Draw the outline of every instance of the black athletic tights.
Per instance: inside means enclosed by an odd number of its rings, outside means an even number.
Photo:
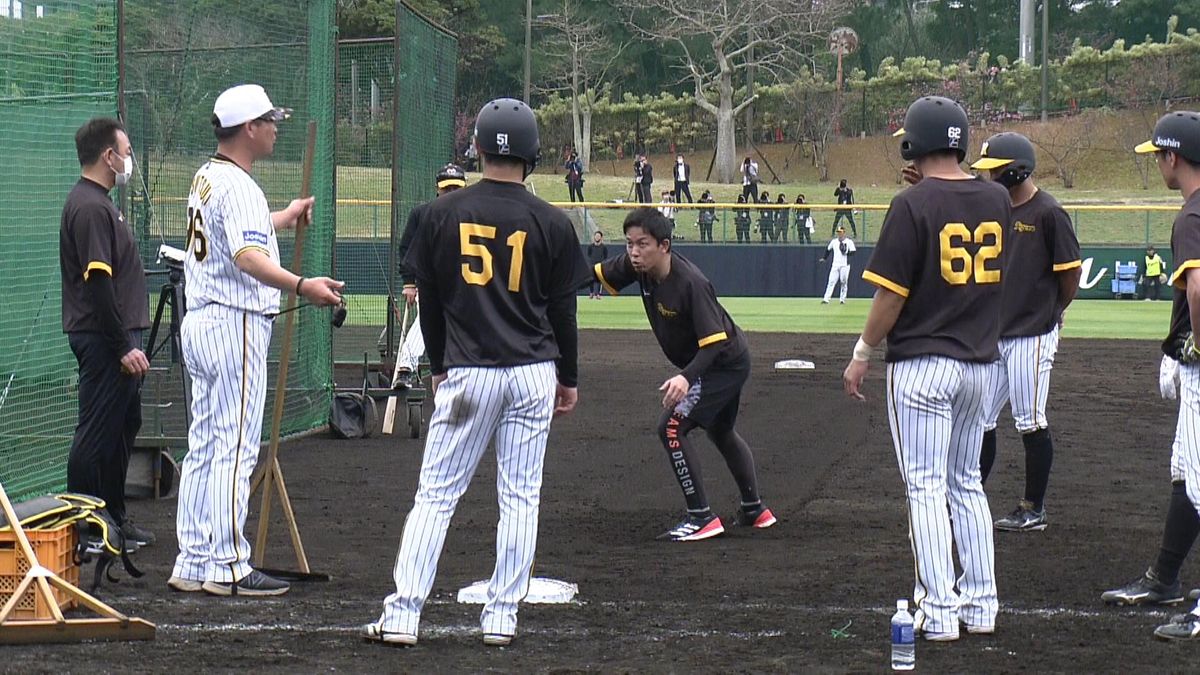
[[[667,451],[672,470],[684,495],[689,513],[702,514],[710,510],[704,491],[698,455],[687,434],[698,427],[697,423],[670,410],[664,410],[658,425],[658,435]],[[747,444],[733,428],[713,430],[706,430],[706,434],[723,456],[730,471],[737,484],[743,504],[756,504],[760,501],[753,457]]]

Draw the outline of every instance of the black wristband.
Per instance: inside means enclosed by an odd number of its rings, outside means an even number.
[[[304,277],[299,277],[295,290],[295,294],[298,298],[301,294],[301,286],[305,279]]]

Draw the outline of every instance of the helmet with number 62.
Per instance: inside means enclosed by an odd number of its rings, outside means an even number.
[[[965,158],[968,145],[969,122],[965,110],[955,101],[941,96],[925,96],[913,102],[907,110],[903,127],[892,135],[901,138],[900,154],[904,160],[912,161],[934,152],[944,150],[956,150],[960,162]]]

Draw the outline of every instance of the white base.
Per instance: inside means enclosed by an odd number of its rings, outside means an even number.
[[[798,370],[812,370],[816,368],[814,362],[798,359],[787,359],[775,362],[774,367],[775,371]]]
[[[531,580],[529,592],[523,602],[533,604],[566,604],[573,600],[578,591],[577,584],[552,579],[535,577]],[[471,604],[485,604],[486,600],[488,581],[484,580],[474,583],[460,590],[457,597],[458,603]]]

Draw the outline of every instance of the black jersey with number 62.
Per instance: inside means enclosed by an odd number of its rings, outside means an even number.
[[[485,180],[441,197],[426,205],[420,229],[403,263],[417,278],[425,305],[427,290],[435,290],[445,321],[444,366],[511,366],[554,360],[560,355],[546,310],[553,300],[574,295],[592,276],[571,221],[560,210],[528,192],[522,184]]]
[[[1004,239],[1011,222],[1011,203],[1007,191],[997,183],[983,180],[950,180],[927,178],[894,197],[884,220],[877,243],[863,276],[866,281],[904,296],[906,300],[898,319],[887,338],[886,361],[893,362],[924,355],[940,355],[963,361],[988,362],[997,359],[1001,308],[1001,283],[1005,265]]]

